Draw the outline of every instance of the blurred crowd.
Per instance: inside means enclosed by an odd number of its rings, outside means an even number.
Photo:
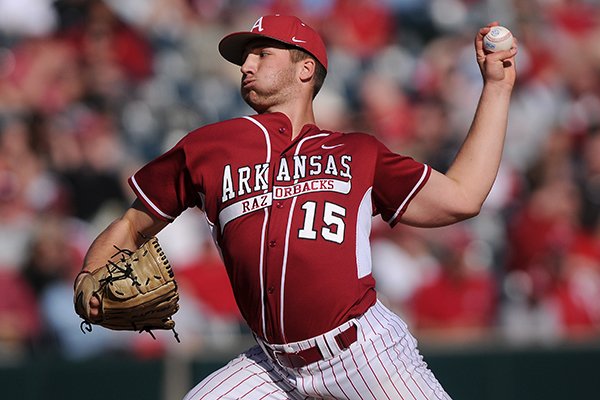
[[[505,156],[495,185],[479,217],[441,229],[421,229],[399,226],[392,230],[376,217],[372,239],[374,272],[382,300],[406,319],[419,340],[452,345],[477,342],[527,344],[549,344],[600,340],[600,7],[592,0],[297,0],[0,0],[0,359],[26,357],[33,354],[57,353],[73,359],[111,352],[131,352],[140,357],[157,357],[171,351],[193,356],[208,350],[228,348],[250,334],[240,320],[221,262],[199,211],[189,210],[159,235],[180,282],[182,308],[174,318],[183,343],[178,346],[168,332],[153,340],[150,336],[96,329],[84,336],[72,306],[72,281],[93,238],[134,200],[125,180],[140,166],[170,147],[186,133],[205,123],[253,113],[239,97],[239,69],[219,57],[216,43],[228,32],[248,29],[261,14],[296,14],[323,33],[330,57],[329,75],[316,101],[317,122],[323,129],[371,132],[394,150],[445,171],[468,130],[482,84],[471,43],[478,27],[496,19],[511,29],[519,41],[518,80],[512,102]]]

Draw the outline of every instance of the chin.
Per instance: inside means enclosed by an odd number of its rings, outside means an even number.
[[[252,109],[258,113],[262,113],[266,112],[269,108],[269,106],[256,101],[255,97],[248,94],[243,94],[243,96],[242,96],[244,100]]]

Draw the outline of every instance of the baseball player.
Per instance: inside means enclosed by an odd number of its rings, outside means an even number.
[[[485,83],[470,131],[452,166],[445,175],[407,156],[394,154],[372,136],[362,133],[341,133],[319,128],[315,123],[312,102],[324,80],[328,66],[325,44],[316,32],[296,17],[272,15],[260,17],[249,31],[230,34],[219,42],[220,55],[241,67],[241,96],[258,114],[208,125],[193,131],[163,155],[145,165],[128,180],[137,198],[131,208],[99,235],[88,251],[83,269],[95,269],[111,256],[114,244],[124,249],[140,246],[142,235],[153,236],[189,207],[202,208],[225,264],[240,312],[256,337],[257,345],[242,354],[192,388],[185,400],[216,399],[450,399],[425,364],[405,323],[378,302],[371,270],[369,239],[372,216],[379,215],[392,227],[398,223],[429,227],[451,224],[477,214],[493,183],[499,165],[507,123],[509,100],[516,77],[515,66],[516,44],[509,50],[486,55],[481,40],[493,24],[479,30],[475,39],[476,56]],[[90,306],[97,309],[99,303],[92,298]]]

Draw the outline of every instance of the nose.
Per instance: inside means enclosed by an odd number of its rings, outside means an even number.
[[[240,68],[241,73],[244,75],[255,72],[256,67],[256,63],[254,60],[253,54],[248,54],[245,59]]]

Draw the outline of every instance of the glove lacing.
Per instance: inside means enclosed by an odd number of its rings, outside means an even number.
[[[115,245],[113,245],[117,251],[107,263],[114,268],[110,269],[108,264],[106,267],[110,275],[105,278],[99,280],[100,286],[99,291],[104,289],[105,286],[110,284],[113,282],[129,278],[132,282],[132,286],[141,286],[136,277],[132,275],[133,270],[132,266],[127,259],[135,253],[128,249],[122,249]],[[138,333],[146,332],[150,334],[155,341],[156,339],[151,327],[138,327],[132,321],[132,330],[138,331]],[[87,320],[83,320],[80,325],[80,330],[84,333],[93,331],[91,322]],[[111,260],[120,255],[120,261],[125,265],[125,269]],[[179,335],[173,326],[172,331],[175,339],[180,343]],[[121,272],[118,275],[114,274],[116,272]],[[143,255],[147,254],[147,250],[146,250]],[[138,259],[133,261],[139,261]]]

